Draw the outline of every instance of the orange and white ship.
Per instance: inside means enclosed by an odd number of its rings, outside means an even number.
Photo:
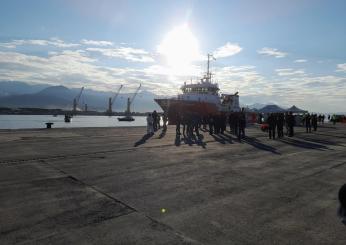
[[[177,115],[192,114],[197,114],[202,117],[217,115],[223,113],[235,112],[240,110],[239,103],[239,96],[237,91],[235,94],[220,94],[218,84],[212,81],[212,75],[209,69],[210,63],[210,59],[213,55],[208,54],[207,73],[198,82],[189,84],[186,83],[181,87],[182,93],[175,97],[167,98],[157,98],[155,100],[162,109],[168,116],[169,124],[175,124]]]

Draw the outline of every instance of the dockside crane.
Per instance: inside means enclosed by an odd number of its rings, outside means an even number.
[[[114,103],[120,92],[120,91],[123,87],[123,85],[121,85],[116,93],[113,97],[114,98],[110,97],[109,96],[109,100],[107,113],[110,117],[111,116],[113,112],[112,109]]]
[[[82,93],[84,89],[84,87],[82,87],[78,95],[74,98],[73,103],[73,109],[72,113],[75,114],[76,114],[78,105],[79,103],[79,101],[81,97]]]
[[[130,114],[131,113],[130,108],[134,101],[134,100],[138,93],[141,87],[141,83],[130,100],[130,98],[128,98],[127,107],[126,114]]]
[[[141,87],[141,83],[138,88],[136,90],[133,96],[131,97],[133,98],[128,97],[127,102],[127,108],[125,112],[125,117],[119,118],[117,119],[120,121],[132,121],[136,120],[131,116],[131,110],[130,110],[132,103],[133,105],[134,100],[136,97]]]

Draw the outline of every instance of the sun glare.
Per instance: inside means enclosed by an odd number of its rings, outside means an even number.
[[[199,58],[199,54],[198,41],[190,30],[187,24],[176,27],[174,29],[167,33],[160,45],[158,47],[158,52],[166,57],[167,63],[171,68],[177,68],[187,66],[191,64],[191,63]]]

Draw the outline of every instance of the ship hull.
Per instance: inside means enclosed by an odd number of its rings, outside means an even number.
[[[177,99],[155,99],[155,100],[165,113],[167,113],[169,124],[173,125],[177,123],[176,122],[177,115],[192,114],[197,114],[201,117],[206,117],[211,115],[215,115],[220,113],[219,108],[214,104],[206,102],[194,101],[183,100]]]

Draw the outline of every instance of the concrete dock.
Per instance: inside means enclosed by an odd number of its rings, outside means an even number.
[[[346,182],[346,126],[327,124],[310,134],[305,133],[303,128],[296,128],[296,137],[277,140],[271,140],[255,126],[247,129],[247,138],[240,143],[228,132],[223,136],[212,136],[203,131],[203,139],[190,141],[175,138],[175,128],[169,127],[165,135],[161,130],[149,138],[145,137],[146,127],[24,130],[0,130],[0,244],[223,244],[346,244],[346,228],[336,216],[338,204],[337,195],[339,187]]]

